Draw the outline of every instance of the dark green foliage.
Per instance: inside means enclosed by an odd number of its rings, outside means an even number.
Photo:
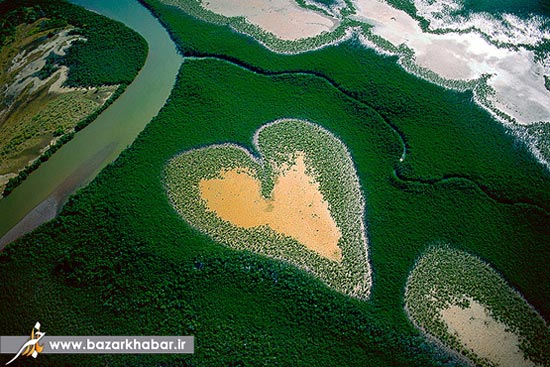
[[[319,12],[329,16],[333,16],[325,10],[325,6],[331,8],[331,7],[341,5],[341,3],[337,0],[310,0],[306,2],[305,0],[295,0],[298,5],[304,8]],[[353,8],[350,4],[348,0],[344,1],[343,8],[339,11],[342,15],[351,13]]]
[[[478,13],[483,12],[493,14],[498,18],[502,13],[513,14],[522,17],[531,18],[535,15],[544,14],[548,15],[548,0],[504,0],[497,2],[489,0],[465,0],[462,8],[459,14]]]
[[[66,27],[68,24],[67,20],[62,18],[50,18],[52,19],[47,19],[43,21],[40,25],[41,30],[46,30],[60,28]]]
[[[407,13],[414,18],[418,18],[416,14],[416,8],[414,4],[414,1],[410,0],[388,0],[387,2],[392,6],[397,9],[399,9],[403,10]]]
[[[64,64],[71,68],[66,84],[70,86],[91,86],[107,84],[129,84],[140,70],[147,54],[147,45],[144,39],[138,34],[120,23],[89,12],[85,15],[75,6],[75,13],[65,12],[68,20],[78,28],[75,32],[85,37],[88,41],[78,41],[74,43],[64,60]]]
[[[52,75],[53,73],[59,69],[59,63],[61,62],[62,58],[58,55],[53,52],[52,52],[46,57],[46,62],[43,68],[34,74],[37,77],[42,80],[46,79]]]
[[[550,194],[547,184],[550,174],[532,159],[527,148],[501,125],[472,102],[472,94],[448,91],[406,73],[392,62],[393,58],[381,57],[352,40],[335,47],[328,47],[323,50],[296,55],[274,54],[247,36],[226,31],[226,26],[209,24],[191,17],[176,8],[163,6],[156,0],[151,0],[147,2],[152,10],[158,12],[183,54],[191,56],[214,56],[231,61],[257,72],[269,75],[286,72],[304,72],[323,77],[352,97],[357,98],[374,110],[405,139],[408,159],[403,163],[409,165],[414,176],[408,178],[426,180],[457,176],[469,178],[496,195],[506,196],[513,201],[525,199],[543,206],[550,212]],[[516,166],[521,166],[524,170],[510,177]]]
[[[62,332],[70,333],[77,329],[93,328],[97,333],[130,334],[194,334],[198,344],[196,354],[185,359],[199,365],[219,366],[240,360],[247,365],[261,364],[300,365],[428,366],[434,365],[432,347],[420,338],[397,309],[379,313],[375,304],[356,301],[331,291],[319,281],[293,267],[248,254],[229,251],[188,227],[173,210],[167,200],[161,177],[167,159],[181,150],[222,141],[234,141],[249,147],[251,134],[265,122],[283,115],[298,116],[322,123],[345,141],[357,141],[350,146],[355,159],[359,156],[365,182],[365,164],[382,173],[399,153],[399,145],[393,133],[368,110],[359,106],[319,78],[308,76],[293,78],[259,76],[223,62],[196,60],[185,64],[169,103],[158,118],[150,124],[139,140],[86,189],[70,200],[59,219],[43,228],[47,233],[34,235],[5,250],[0,271],[8,279],[2,285],[11,303],[24,298],[14,284],[24,280],[25,273],[14,269],[24,269],[31,260],[40,263],[49,280],[38,281],[53,294],[63,293],[76,310],[89,305],[85,312],[79,312],[79,325]],[[159,365],[162,357],[110,357],[108,365]],[[65,324],[74,324],[72,313],[62,306],[51,311],[52,335]],[[0,328],[12,331],[21,325],[0,321]],[[27,313],[31,318],[41,311],[30,303]],[[395,315],[399,321],[398,332],[392,325]],[[331,108],[318,109],[320,104]]]
[[[6,40],[13,35],[17,26],[22,23],[32,23],[45,14],[39,6],[33,6],[27,3],[23,4],[18,1],[11,1],[5,0],[0,3],[0,45],[3,45]]]
[[[301,0],[296,0],[296,3],[300,6],[304,8],[323,13],[323,14],[331,16],[324,9],[316,5],[323,5],[328,6],[337,5],[336,1],[332,0],[324,0],[312,1],[308,3],[305,2],[307,1]]]
[[[403,312],[404,285],[415,260],[430,243],[449,242],[491,263],[548,321],[550,317],[549,242],[550,181],[548,172],[502,126],[471,102],[471,94],[446,91],[405,73],[391,58],[383,58],[351,41],[338,46],[294,56],[272,54],[251,39],[222,27],[198,21],[171,7],[150,1],[186,55],[212,55],[232,61],[239,65],[216,59],[188,59],[183,65],[169,101],[131,147],[65,206],[59,218],[6,248],[0,255],[0,289],[6,317],[0,318],[2,335],[20,334],[39,319],[51,335],[93,334],[196,335],[196,353],[191,356],[99,356],[70,362],[79,365],[139,366],[188,365],[211,366],[239,365],[300,366],[451,366],[459,364],[419,335]],[[171,207],[161,180],[168,159],[188,149],[231,141],[253,150],[249,139],[257,128],[267,122],[282,117],[308,119],[331,131],[350,149],[367,202],[366,218],[374,282],[371,301],[359,302],[330,290],[316,279],[288,265],[243,252],[231,251],[190,227]],[[54,366],[68,360],[66,356],[40,356],[42,363]],[[400,162],[405,143],[407,156]]]
[[[335,0],[314,0],[311,2],[315,3],[322,4],[320,5],[330,6],[338,4],[339,3]]]

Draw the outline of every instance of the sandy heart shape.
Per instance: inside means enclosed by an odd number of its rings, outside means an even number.
[[[255,132],[253,142],[261,158],[256,158],[248,150],[233,144],[214,145],[184,152],[170,159],[166,166],[164,179],[168,197],[176,211],[190,224],[222,244],[238,250],[247,250],[276,259],[286,261],[315,275],[333,289],[356,298],[367,299],[371,289],[371,272],[368,258],[364,219],[364,202],[354,164],[345,145],[331,133],[317,125],[303,120],[283,119],[266,124]]]

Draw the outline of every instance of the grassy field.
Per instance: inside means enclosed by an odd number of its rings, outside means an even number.
[[[550,316],[550,277],[548,273],[550,226],[550,175],[513,136],[471,101],[471,94],[447,91],[405,73],[392,58],[383,57],[351,41],[316,51],[294,56],[273,54],[252,40],[222,26],[206,23],[150,0],[185,55],[195,57],[186,59],[168,103],[127,151],[68,202],[60,217],[8,247],[0,254],[0,286],[4,306],[0,326],[3,335],[18,335],[39,320],[50,335],[92,334],[137,335],[196,335],[196,353],[190,356],[70,356],[73,365],[149,366],[176,365],[218,366],[222,365],[323,366],[453,366],[461,363],[421,335],[404,312],[405,285],[416,260],[433,243],[447,242],[488,262],[548,320]],[[365,199],[370,258],[373,270],[373,288],[369,301],[360,301],[333,291],[318,279],[290,265],[244,251],[231,250],[188,225],[171,206],[162,180],[167,162],[181,152],[231,141],[257,154],[250,138],[261,125],[281,118],[312,120],[335,135],[350,150]],[[69,361],[66,356],[41,356],[41,364],[56,366]]]

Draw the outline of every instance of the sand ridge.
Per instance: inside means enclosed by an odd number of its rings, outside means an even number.
[[[73,42],[86,39],[77,35],[70,35],[71,29],[66,29],[57,33],[49,40],[41,44],[29,54],[26,50],[23,50],[14,57],[8,72],[14,74],[13,81],[4,87],[3,95],[14,98],[19,95],[28,87],[30,88],[28,93],[32,93],[48,83],[52,79],[53,75],[42,80],[34,74],[38,72],[46,65],[46,59],[52,53],[63,57]],[[60,83],[63,83],[66,79],[66,70],[60,73]]]
[[[236,169],[223,171],[220,178],[201,180],[199,186],[202,199],[206,202],[208,210],[214,212],[222,219],[242,228],[251,228],[266,225],[277,232],[295,239],[309,249],[328,259],[340,262],[342,258],[342,251],[337,245],[342,235],[330,213],[329,206],[319,189],[319,184],[307,172],[304,152],[298,152],[292,165],[284,164],[277,168],[277,174],[271,198],[267,199],[261,195],[261,184],[248,169]]]

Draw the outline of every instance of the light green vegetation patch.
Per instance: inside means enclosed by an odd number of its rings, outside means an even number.
[[[442,318],[441,311],[457,305],[463,310],[468,308],[473,301],[482,305],[489,311],[491,318],[506,326],[507,331],[517,335],[520,349],[525,357],[537,364],[548,366],[550,362],[550,329],[536,311],[489,265],[471,254],[445,246],[429,248],[418,260],[408,279],[405,294],[406,308],[412,321],[424,331],[438,339],[445,345],[465,355],[477,364],[484,366],[493,366],[490,362],[474,353],[460,342],[456,334],[452,333]],[[497,343],[500,341],[492,340],[487,343]]]
[[[312,273],[335,290],[360,299],[367,299],[370,293],[371,275],[366,246],[365,226],[363,221],[365,201],[361,193],[356,171],[349,153],[343,143],[330,133],[319,126],[300,120],[278,120],[259,128],[254,139],[255,146],[262,158],[258,160],[242,147],[228,144],[211,146],[181,153],[168,162],[165,172],[165,183],[169,199],[178,213],[192,225],[218,241],[234,249],[252,251],[273,258],[289,262],[304,270]],[[297,152],[304,152],[306,167],[314,171],[323,197],[329,204],[330,212],[342,235],[338,243],[342,253],[342,262],[331,261],[309,250],[292,238],[279,234],[264,226],[247,229],[235,226],[221,219],[213,212],[207,210],[206,203],[201,198],[199,182],[205,179],[219,178],[221,170],[248,169],[262,182],[262,195],[268,198],[273,186],[273,165],[280,166],[288,162]]]
[[[61,137],[73,133],[77,124],[100,108],[117,91],[118,85],[102,86],[85,89],[61,88],[55,84],[62,84],[66,77],[50,65],[49,71],[38,77],[40,73],[46,69],[47,62],[39,72],[33,73],[33,65],[40,67],[39,61],[44,57],[47,61],[55,54],[50,49],[62,47],[73,40],[76,36],[65,36],[72,27],[50,27],[48,19],[42,18],[31,24],[21,24],[16,27],[14,33],[0,49],[0,82],[6,87],[0,93],[0,175],[14,176],[38,159],[47,157],[49,147],[55,145]],[[0,183],[0,192],[2,192],[7,181],[3,179]],[[17,87],[30,81],[30,83],[22,88]],[[51,46],[57,42],[63,46]]]
[[[527,135],[530,139],[532,144],[538,151],[542,157],[546,162],[550,162],[550,123],[536,123],[527,127]]]
[[[21,170],[34,159],[40,156],[44,149],[58,137],[73,132],[75,127],[81,120],[95,111],[104,104],[107,99],[115,92],[118,86],[105,86],[87,90],[81,90],[60,94],[43,94],[29,103],[22,109],[13,111],[5,122],[0,127],[0,171],[0,175]]]

